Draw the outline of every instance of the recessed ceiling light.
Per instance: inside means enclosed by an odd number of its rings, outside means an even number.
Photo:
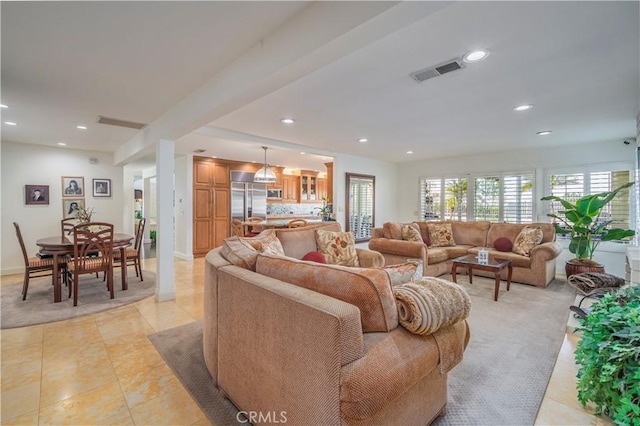
[[[78,125],[77,128],[81,130],[87,130],[87,127],[83,125]]]
[[[305,152],[300,152],[300,155],[304,155],[307,153]]]
[[[8,108],[8,106],[4,104],[0,104],[0,108]]]
[[[282,118],[281,121],[282,123],[287,124],[292,124],[296,121],[294,119],[290,118]]]
[[[540,131],[535,134],[542,136],[547,135],[548,135],[552,133],[552,131],[548,130],[544,130],[546,131]]]
[[[5,121],[5,124],[13,126],[16,126],[17,124],[17,123],[9,121]]]
[[[405,152],[407,153],[405,154],[413,154],[414,152],[410,150]]]
[[[513,110],[518,112],[525,111],[532,109],[534,105],[530,104],[526,104],[524,105],[520,105],[513,108]]]
[[[368,139],[366,138],[362,138],[358,139],[358,142],[363,143],[369,142],[368,141]]]
[[[67,144],[63,142],[58,142],[57,145],[62,146],[66,146]]]
[[[463,56],[463,60],[468,63],[475,62],[485,59],[489,56],[489,51],[487,50],[475,50],[468,53]]]
[[[211,156],[211,158],[214,158],[215,159],[219,157],[215,156]]]

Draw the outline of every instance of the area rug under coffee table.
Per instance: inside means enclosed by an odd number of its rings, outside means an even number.
[[[469,285],[466,277],[462,276],[457,281],[467,289],[473,302],[469,319],[471,338],[463,360],[449,374],[449,382],[447,415],[436,420],[435,425],[533,425],[564,337],[570,306],[575,298],[575,292],[562,280],[554,280],[547,289],[514,283],[510,291],[502,293],[498,302],[493,301],[494,280],[475,276],[473,284]],[[150,339],[188,391],[213,423],[223,425],[240,423],[236,417],[239,411],[214,387],[205,365],[202,350],[202,323],[200,321],[149,335]]]

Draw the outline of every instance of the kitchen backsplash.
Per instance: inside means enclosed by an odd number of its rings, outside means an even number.
[[[286,204],[276,203],[267,203],[267,214],[272,215],[283,215],[287,214],[300,215],[318,215],[319,211],[323,205],[322,203]]]

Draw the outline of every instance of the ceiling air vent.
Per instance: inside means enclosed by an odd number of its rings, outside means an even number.
[[[198,154],[206,152],[206,150],[204,149],[196,149],[192,152],[197,153],[198,153]]]
[[[434,66],[411,73],[410,75],[415,81],[421,82],[459,69],[466,68],[463,62],[459,57]]]
[[[110,125],[135,129],[139,130],[147,126],[147,124],[133,122],[112,118],[102,116],[98,116],[97,122],[101,124],[105,124]]]

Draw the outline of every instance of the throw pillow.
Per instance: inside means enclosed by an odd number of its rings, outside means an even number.
[[[403,284],[412,281],[416,272],[418,264],[415,262],[404,262],[406,263],[385,266],[381,267],[389,274],[392,286]]]
[[[319,263],[326,264],[326,260],[323,254],[319,252],[315,251],[311,251],[304,255],[301,260],[305,261],[309,261]]]
[[[277,237],[275,229],[269,229],[263,231],[259,234],[254,237],[249,238],[245,238],[241,237],[242,240],[247,242],[250,244],[255,244],[259,242],[260,246],[255,248],[260,252],[282,256],[285,255],[283,247],[280,241]]]
[[[234,265],[247,269],[255,271],[256,260],[259,253],[267,253],[277,255],[284,256],[284,251],[282,246],[276,235],[274,230],[267,230],[262,232],[257,236],[252,238],[236,236],[224,239],[221,251],[221,255],[228,261]]]
[[[494,241],[493,246],[497,251],[504,252],[511,252],[513,247],[513,244],[509,238],[505,237],[499,237]]]
[[[428,226],[429,234],[429,239],[432,247],[440,247],[455,246],[456,244],[453,235],[452,229],[450,223],[440,223],[442,224],[435,223],[431,224],[431,222]]]
[[[428,236],[423,236],[422,239],[424,244],[428,246],[432,245],[431,244],[431,243]]]
[[[406,241],[423,242],[422,238],[418,229],[412,225],[410,224],[405,224],[402,228],[401,233],[402,239]]]
[[[519,234],[516,238],[514,242],[512,252],[529,257],[530,256],[530,252],[533,248],[541,243],[543,236],[543,232],[541,227],[531,227],[527,226],[522,229]]]
[[[315,233],[317,248],[325,257],[327,263],[354,267],[358,267],[359,263],[355,246],[355,240],[352,232],[337,232],[320,230],[316,230]]]

